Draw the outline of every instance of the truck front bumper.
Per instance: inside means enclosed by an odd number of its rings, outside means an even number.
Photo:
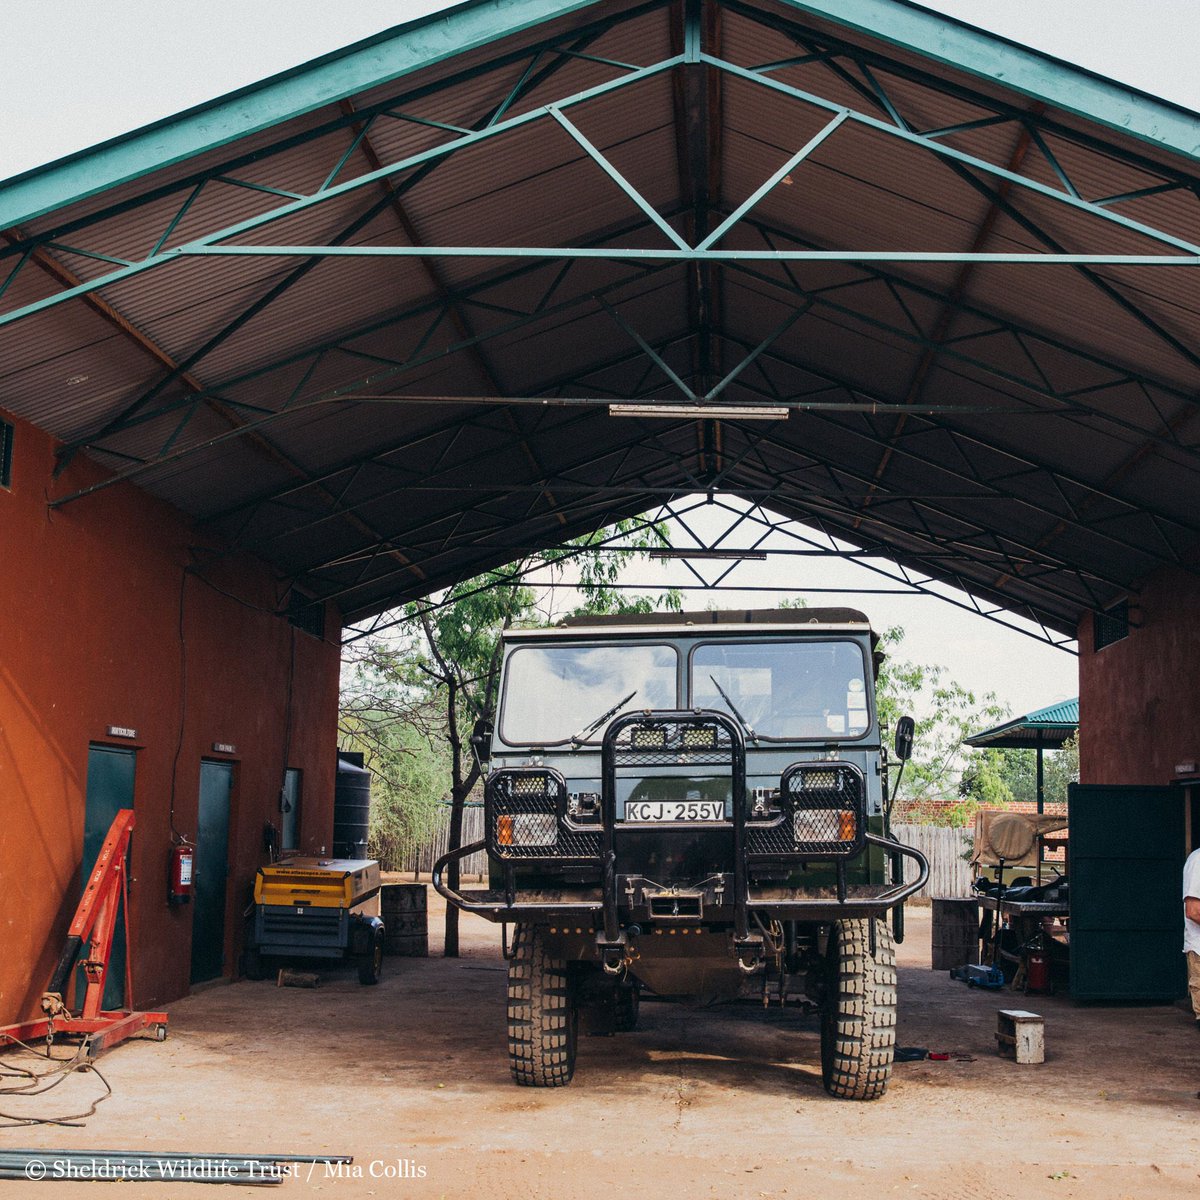
[[[569,923],[603,930],[608,916],[607,939],[617,945],[621,936],[610,924],[615,913],[618,925],[641,919],[673,923],[728,923],[739,929],[747,928],[751,916],[782,921],[830,922],[851,917],[879,917],[921,889],[928,879],[929,864],[919,850],[868,832],[864,840],[883,849],[893,858],[895,883],[872,885],[848,885],[843,888],[815,891],[772,885],[743,886],[739,897],[734,874],[717,876],[694,888],[664,889],[639,876],[608,873],[601,886],[524,890],[519,894],[491,889],[453,890],[445,882],[445,872],[451,862],[488,849],[484,840],[448,852],[434,864],[432,879],[435,889],[454,906],[494,922]],[[906,856],[918,865],[917,878],[904,883],[896,860]],[[673,901],[684,900],[681,912],[672,913]]]

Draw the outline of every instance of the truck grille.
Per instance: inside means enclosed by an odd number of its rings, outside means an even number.
[[[600,854],[601,835],[599,831],[578,831],[567,828],[564,819],[567,792],[565,782],[559,772],[546,768],[511,768],[497,771],[490,775],[485,788],[485,817],[489,852],[504,861],[544,861],[597,860]]]
[[[747,856],[761,858],[850,858],[861,852],[865,836],[865,788],[862,774],[850,764],[794,764],[784,772],[781,781],[778,818],[766,827],[749,821],[746,828]]]

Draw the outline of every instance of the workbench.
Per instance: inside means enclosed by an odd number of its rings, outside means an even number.
[[[984,910],[999,913],[998,919],[1007,918],[1014,932],[1016,943],[1021,948],[1029,946],[1039,934],[1044,934],[1043,921],[1047,918],[1060,920],[1069,917],[1069,903],[1058,902],[1009,900],[992,895],[984,895],[978,900]],[[1011,985],[1015,991],[1022,986],[1027,968],[1026,955],[1022,953],[1014,954],[1001,950],[1000,958],[1017,964],[1017,971]],[[1052,945],[1058,945],[1060,957],[1067,949],[1066,943],[1045,933],[1042,944],[1053,961]]]
[[[994,895],[985,895],[978,897],[981,907],[1009,917],[1069,917],[1069,905],[1065,903],[1037,901],[1015,901],[1000,898]]]

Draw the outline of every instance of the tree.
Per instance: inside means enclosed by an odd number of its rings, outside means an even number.
[[[579,582],[574,585],[581,598],[574,615],[651,611],[656,607],[680,608],[679,594],[672,590],[657,598],[622,593],[614,586],[623,567],[656,546],[669,543],[660,525],[629,519],[551,550],[452,586],[439,596],[404,606],[395,632],[359,642],[355,657],[359,670],[351,677],[356,691],[343,696],[343,715],[350,711],[362,721],[379,711],[381,696],[399,702],[411,723],[424,729],[444,747],[450,808],[449,845],[460,846],[465,805],[481,774],[479,763],[469,748],[470,732],[477,723],[494,717],[502,632],[513,626],[546,624],[555,616],[552,609],[539,610],[540,593],[526,581],[530,575],[546,568],[560,577],[569,561],[579,565]],[[447,906],[445,955],[458,954],[458,909]],[[447,885],[458,888],[459,870],[457,860],[447,869]],[[378,729],[369,734],[381,748],[391,743]]]
[[[1079,751],[1077,733],[1058,750],[1046,755],[1044,769],[1044,790],[1046,800],[1063,804],[1067,803],[1069,784],[1079,782]]]
[[[442,803],[447,795],[448,755],[439,731],[439,710],[424,698],[423,684],[406,664],[411,650],[394,640],[362,641],[349,651],[343,673],[339,726],[339,749],[362,752],[365,767],[372,773],[370,852],[385,869],[397,869],[411,850],[427,841],[437,827]]]
[[[974,691],[949,678],[942,666],[918,665],[894,656],[905,635],[900,627],[891,627],[882,633],[879,645],[889,653],[881,665],[877,683],[877,705],[882,730],[894,729],[900,715],[913,715],[916,727],[913,756],[905,769],[904,789],[934,799],[952,802],[946,817],[952,825],[966,824],[980,803],[977,793],[964,797],[960,790],[964,771],[975,765],[980,787],[989,795],[1003,798],[1005,786],[998,764],[989,759],[971,760],[963,753],[964,738],[1006,717],[1007,711],[990,692],[978,697]]]

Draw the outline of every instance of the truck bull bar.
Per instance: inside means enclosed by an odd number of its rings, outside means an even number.
[[[461,910],[498,923],[527,920],[584,919],[602,928],[606,905],[604,893],[608,889],[610,902],[617,903],[616,873],[609,887],[581,888],[572,891],[539,889],[537,899],[519,900],[506,892],[481,889],[465,893],[449,888],[443,876],[450,863],[487,849],[486,840],[480,840],[448,852],[435,861],[432,874],[433,887],[441,896]],[[880,885],[881,890],[868,895],[848,895],[843,899],[835,897],[793,897],[772,894],[786,889],[763,889],[759,895],[746,894],[743,900],[745,914],[785,920],[833,921],[851,917],[878,917],[919,891],[929,879],[929,862],[919,850],[894,840],[867,832],[865,842],[879,847],[889,854],[906,856],[918,864],[918,877],[911,882]],[[586,891],[598,893],[593,896],[579,896]]]
[[[701,709],[624,714],[610,724],[603,739],[600,823],[587,830],[566,821],[562,808],[567,789],[561,775],[549,769],[511,769],[494,774],[485,791],[488,829],[514,817],[500,815],[528,782],[538,794],[539,822],[556,821],[564,834],[562,848],[524,851],[520,859],[531,865],[584,864],[595,867],[600,884],[538,891],[532,897],[517,899],[513,875],[514,859],[501,857],[507,872],[505,890],[462,893],[446,885],[443,874],[450,863],[483,850],[497,856],[487,837],[446,853],[434,864],[432,881],[439,894],[460,909],[499,923],[530,919],[586,921],[603,951],[616,950],[626,942],[620,921],[620,896],[634,877],[619,872],[616,838],[617,781],[622,770],[638,774],[655,767],[719,768],[730,773],[732,819],[715,823],[731,834],[729,885],[712,919],[732,922],[735,944],[752,944],[750,917],[757,915],[782,920],[828,921],[856,916],[879,916],[917,892],[928,880],[929,864],[916,849],[866,831],[865,790],[860,772],[850,764],[833,762],[797,763],[785,771],[781,781],[780,815],[770,822],[748,821],[745,788],[745,746],[742,726],[723,712]],[[755,863],[832,860],[836,868],[836,897],[797,894],[787,887],[758,887],[752,896],[749,881]],[[892,884],[847,887],[845,866],[870,843],[888,852]],[[802,808],[808,821],[824,822],[829,832],[820,842],[801,841],[795,811]],[[900,856],[918,863],[917,879],[904,884]],[[839,830],[842,815],[855,817],[849,830]]]

